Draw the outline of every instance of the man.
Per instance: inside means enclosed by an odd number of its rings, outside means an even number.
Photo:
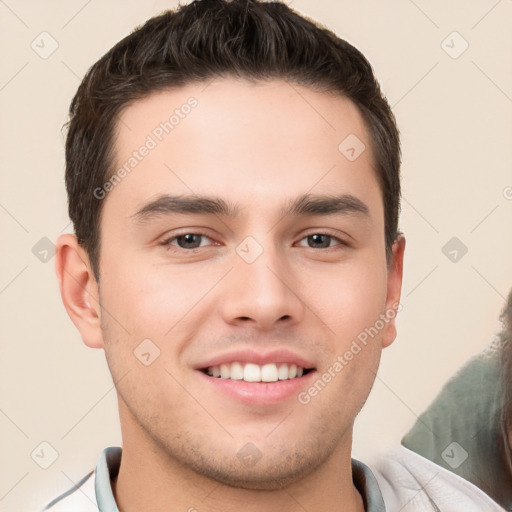
[[[512,290],[500,317],[503,327],[491,345],[479,354],[473,357],[449,380],[429,407],[420,416],[409,432],[402,438],[402,446],[376,464],[376,472],[388,503],[397,509],[413,505],[427,496],[431,500],[443,503],[443,509],[477,511],[512,510]]]
[[[120,42],[89,70],[72,101],[66,147],[66,183],[75,235],[60,236],[56,266],[64,306],[88,347],[103,348],[117,390],[123,447],[109,447],[100,455],[96,471],[45,508],[49,510],[153,511],[220,510],[275,511],[303,510],[385,511],[378,484],[367,466],[351,458],[352,426],[373,385],[382,349],[393,342],[401,288],[405,240],[398,230],[400,191],[400,145],[395,120],[365,57],[352,46],[280,3],[261,3],[254,0],[202,0],[155,17]],[[84,498],[94,487],[94,499]]]

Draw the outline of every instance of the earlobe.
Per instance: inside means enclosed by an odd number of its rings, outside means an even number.
[[[99,303],[98,287],[86,252],[78,243],[76,236],[71,234],[60,235],[57,242],[56,261],[56,271],[62,300],[68,314],[74,324],[80,332],[83,342],[88,346],[94,348],[103,348],[103,339],[101,329],[101,309]]]
[[[395,241],[392,248],[393,252],[392,259],[389,269],[388,274],[386,308],[385,314],[388,321],[384,330],[382,338],[382,348],[389,346],[395,339],[397,334],[395,318],[401,308],[400,303],[400,299],[402,286],[403,270],[403,261],[406,241],[404,235],[399,235]]]

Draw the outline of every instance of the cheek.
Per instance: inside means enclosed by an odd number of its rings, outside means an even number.
[[[306,303],[311,306],[328,328],[331,333],[341,345],[348,343],[366,328],[374,325],[384,307],[387,293],[386,267],[379,261],[370,262],[362,260],[345,265],[341,265],[336,269],[331,269],[328,274],[320,275],[310,275],[304,285]]]
[[[110,271],[105,273],[103,279],[104,285],[102,289],[102,304],[106,310],[107,322],[120,324],[132,337],[156,337],[160,338],[166,334],[173,325],[180,321],[187,313],[211,287],[211,279],[203,279],[197,273],[185,272],[171,272],[164,267],[148,267],[147,263],[137,261],[135,257],[125,261],[117,260],[116,264],[110,265]]]

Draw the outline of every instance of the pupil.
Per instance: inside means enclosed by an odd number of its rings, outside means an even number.
[[[185,235],[181,235],[178,239],[178,244],[183,248],[191,248],[190,246],[191,244],[195,247],[191,247],[194,248],[198,247],[197,243],[194,243],[194,237],[199,237],[202,235],[191,234],[187,234]],[[184,241],[184,244],[179,242]]]
[[[311,235],[309,238],[313,240],[314,243],[318,243],[319,244],[323,247],[329,247],[329,236],[320,234],[314,234],[316,235]],[[321,242],[321,237],[325,237],[325,239],[324,243]]]

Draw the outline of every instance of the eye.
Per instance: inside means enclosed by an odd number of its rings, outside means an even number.
[[[162,242],[162,245],[167,246],[176,246],[182,249],[196,249],[205,245],[201,243],[201,238],[205,238],[211,241],[211,239],[205,235],[201,233],[185,233],[178,235],[174,236]]]
[[[188,232],[176,235],[163,241],[161,245],[171,250],[192,250],[209,245],[212,239],[203,233]],[[327,233],[314,233],[305,237],[299,242],[299,246],[306,246],[301,242],[306,241],[307,247],[315,249],[331,249],[338,246],[347,247],[347,243],[341,239]]]
[[[337,245],[345,246],[349,245],[339,238],[333,236],[326,233],[315,233],[305,237],[300,241],[306,240],[310,248],[318,248],[322,249],[327,248],[331,248]],[[330,245],[332,241],[338,241],[334,245]]]

